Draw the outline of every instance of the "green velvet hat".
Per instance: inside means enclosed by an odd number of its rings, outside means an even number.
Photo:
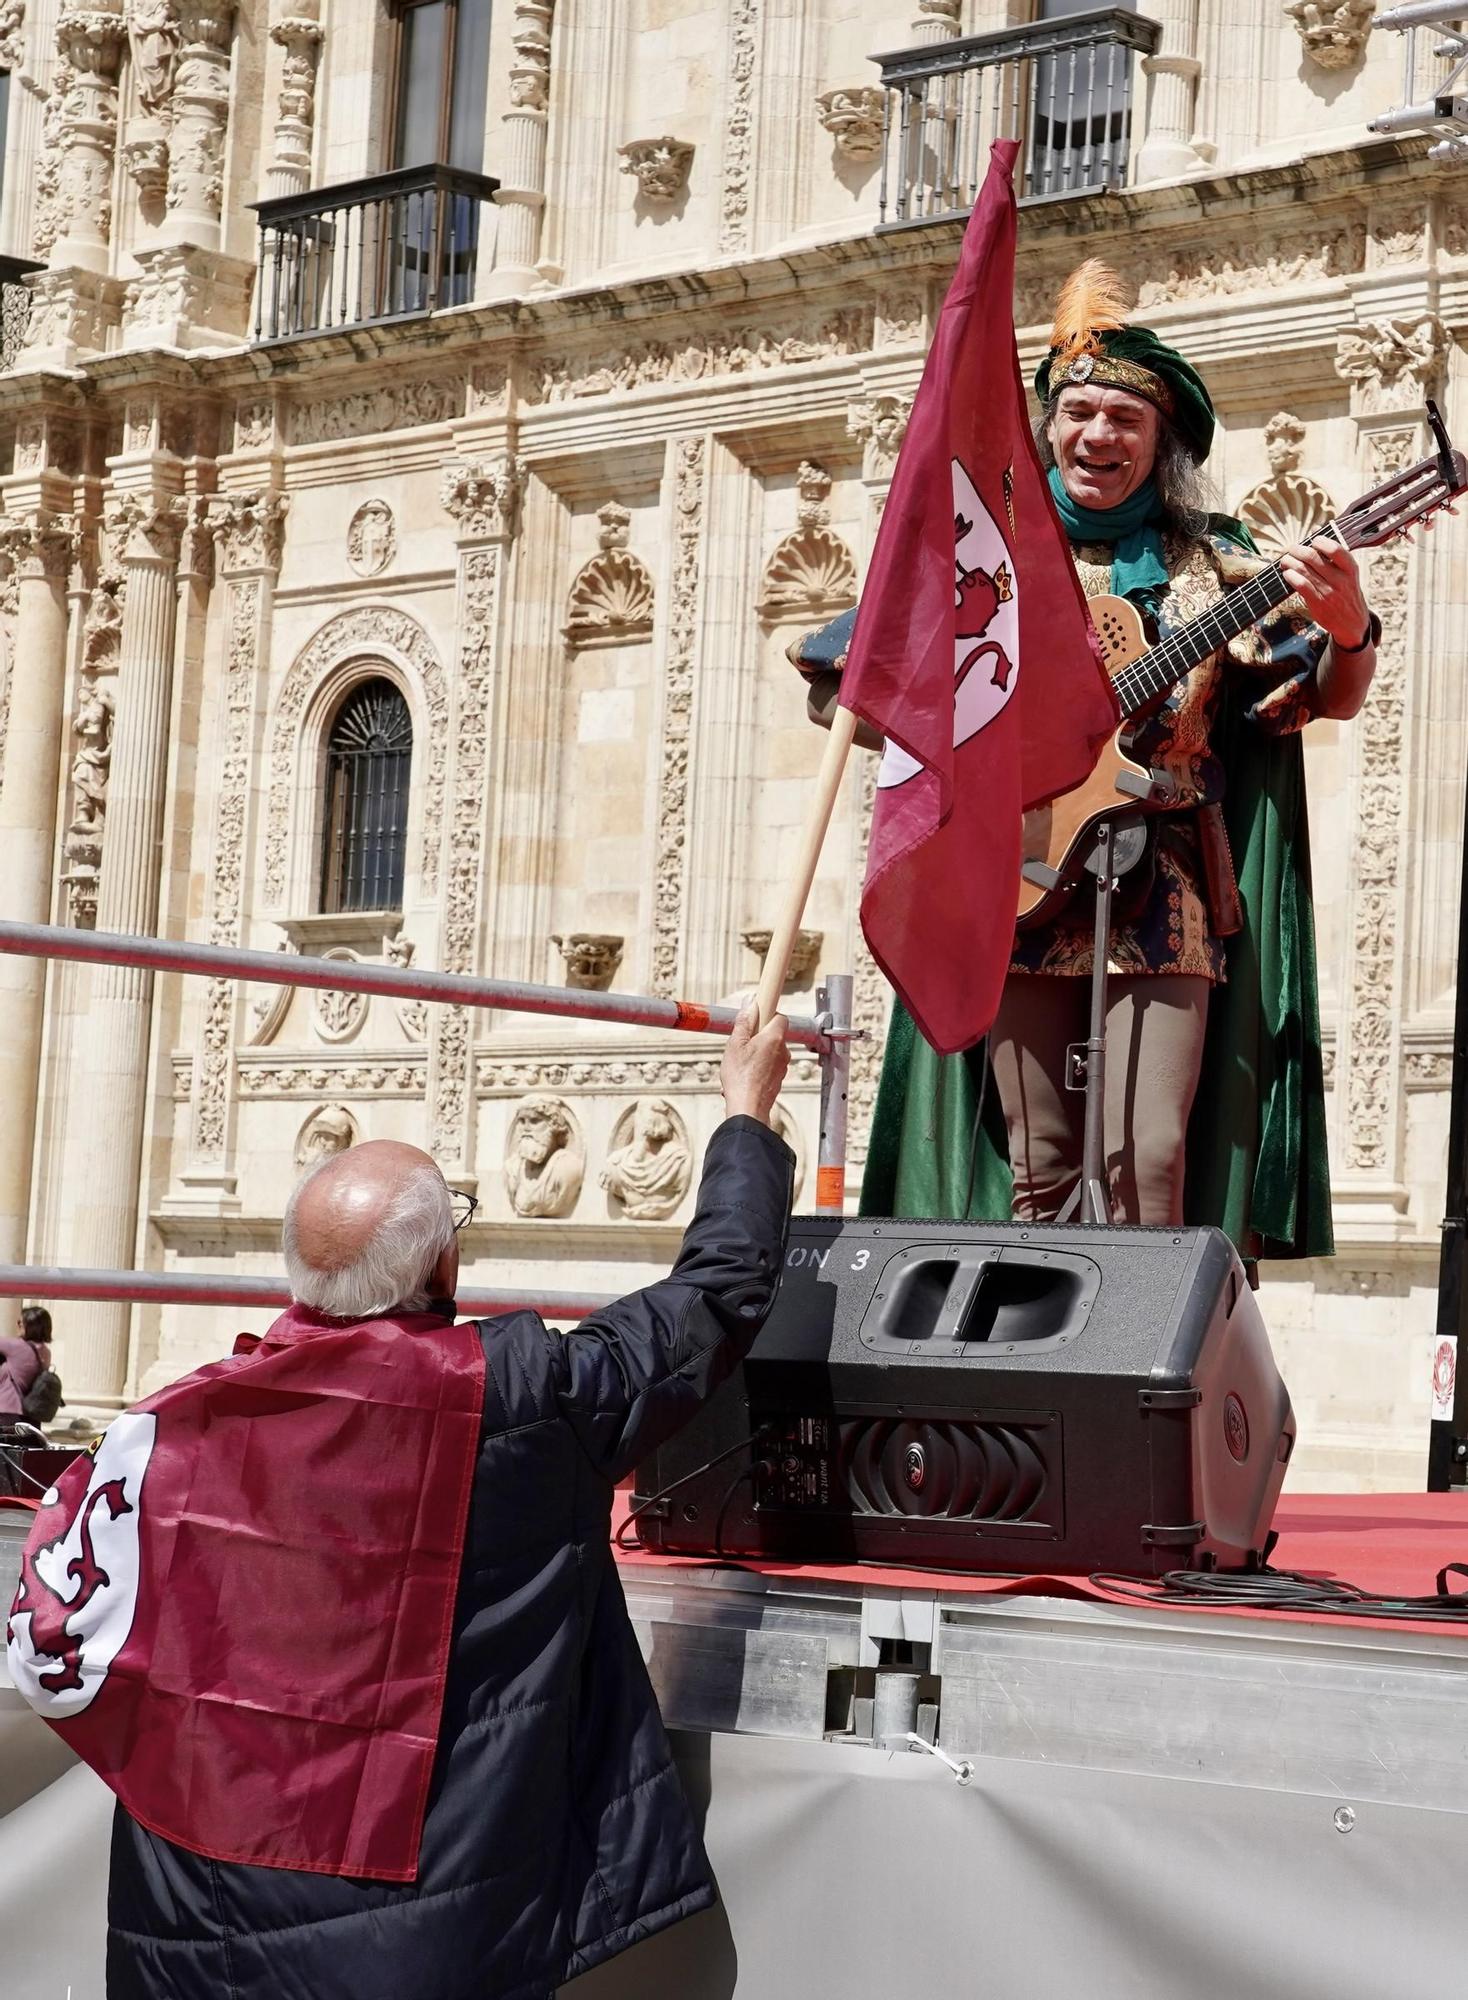
[[[1089,382],[1121,388],[1152,403],[1171,424],[1199,463],[1207,458],[1213,441],[1215,414],[1208,390],[1195,369],[1149,327],[1124,324],[1125,296],[1115,275],[1097,260],[1089,260],[1074,273],[1060,293],[1050,350],[1034,376],[1036,393],[1047,407],[1064,387]]]

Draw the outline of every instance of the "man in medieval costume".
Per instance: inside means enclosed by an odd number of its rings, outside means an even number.
[[[1105,1143],[1113,1213],[1119,1222],[1220,1225],[1246,1257],[1327,1255],[1332,1248],[1301,731],[1312,718],[1354,716],[1370,685],[1379,633],[1350,551],[1328,537],[1287,551],[1280,564],[1295,595],[1190,671],[1134,731],[1129,755],[1160,778],[1167,807],[1148,816],[1146,854],[1122,880],[1110,928]],[[1153,642],[1185,627],[1263,565],[1244,526],[1207,510],[1199,470],[1213,443],[1214,408],[1199,374],[1149,328],[1126,324],[1126,299],[1113,272],[1091,259],[1063,287],[1049,350],[1036,375],[1041,461],[1087,597],[1111,593],[1136,605]],[[898,1004],[890,1030],[861,1204],[867,1214],[1054,1221],[1082,1172],[1083,1097],[1066,1087],[1066,1047],[1086,1039],[1094,942],[1091,900],[1080,894],[1049,921],[1017,932],[1004,999],[987,1042],[958,1056],[937,1056]],[[856,613],[849,612],[790,649],[809,682],[812,716],[829,723]]]

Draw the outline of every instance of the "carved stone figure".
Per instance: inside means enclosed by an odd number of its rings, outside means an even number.
[[[642,198],[654,204],[668,204],[676,200],[687,184],[695,149],[693,145],[668,136],[632,142],[621,147],[622,171],[636,177]]]
[[[178,18],[175,0],[131,0],[128,13],[127,33],[138,99],[144,110],[154,114],[167,106],[171,97],[178,46]]]
[[[624,940],[621,935],[576,933],[553,935],[552,940],[566,962],[566,984],[575,989],[601,991],[608,990],[623,957]]]
[[[297,1168],[302,1172],[346,1150],[355,1143],[358,1135],[355,1122],[345,1107],[338,1105],[323,1105],[311,1114],[299,1132],[294,1157]]]
[[[1289,0],[1283,11],[1296,22],[1307,56],[1324,68],[1343,68],[1359,60],[1370,32],[1376,0]]]
[[[1265,426],[1264,439],[1272,476],[1251,490],[1238,505],[1237,515],[1249,528],[1261,552],[1272,558],[1317,530],[1333,517],[1334,509],[1329,495],[1318,483],[1297,472],[1307,428],[1290,412],[1281,411]]]
[[[510,1202],[517,1214],[529,1218],[558,1218],[569,1214],[581,1191],[585,1167],[584,1148],[570,1111],[561,1100],[543,1093],[526,1097],[515,1111],[509,1131],[505,1173]]]
[[[870,162],[880,156],[883,131],[884,91],[876,86],[865,85],[829,90],[816,98],[821,124],[832,136],[837,151],[843,158],[856,163]]]
[[[74,723],[76,748],[70,774],[76,798],[72,827],[74,832],[89,832],[99,838],[103,827],[110,764],[115,697],[110,689],[93,683],[83,693]]]
[[[650,634],[654,622],[654,588],[652,576],[641,559],[628,550],[631,516],[629,510],[613,500],[598,509],[600,554],[584,565],[571,586],[564,629],[566,640],[575,648],[600,641],[620,643]]]
[[[429,1027],[427,1003],[422,1000],[401,1000],[396,1009],[399,1022],[409,1040],[416,1042],[427,1041]],[[388,962],[399,969],[406,969],[412,964],[416,949],[415,942],[402,933],[385,941],[385,955]]]
[[[671,1217],[689,1188],[693,1158],[685,1129],[674,1107],[665,1098],[639,1099],[618,1121],[613,1132],[613,1148],[599,1177],[600,1185],[618,1202],[629,1221],[658,1221]]]
[[[356,573],[364,577],[378,575],[391,561],[396,551],[396,524],[392,509],[385,501],[373,497],[358,507],[349,524],[347,538],[348,559]]]

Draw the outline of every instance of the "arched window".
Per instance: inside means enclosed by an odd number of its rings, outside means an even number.
[[[320,896],[322,913],[401,909],[402,902],[413,728],[407,703],[398,688],[386,678],[374,678],[356,686],[338,709],[328,737]]]

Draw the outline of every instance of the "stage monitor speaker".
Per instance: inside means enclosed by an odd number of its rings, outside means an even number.
[[[1255,1297],[1229,1240],[1214,1229],[1052,1227],[798,1218],[791,1225],[780,1292],[749,1357],[681,1432],[638,1467],[637,1532],[646,1547],[671,1553],[829,1562],[850,1559],[969,1572],[1161,1572],[1172,1568],[1245,1567],[1262,1553],[1296,1432]]]

